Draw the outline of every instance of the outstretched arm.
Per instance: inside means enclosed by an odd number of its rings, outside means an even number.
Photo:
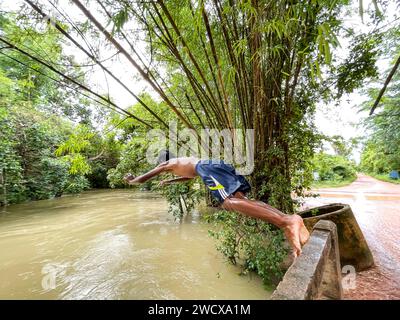
[[[167,180],[164,180],[160,182],[160,186],[162,186],[173,183],[178,182],[183,182],[188,181],[193,179],[194,178],[186,177],[181,177],[177,178]]]
[[[124,177],[124,181],[125,181],[129,184],[136,184],[143,183],[156,176],[160,174],[169,170],[168,163],[169,162],[164,162],[155,168],[144,174],[135,178],[132,174],[128,174]]]

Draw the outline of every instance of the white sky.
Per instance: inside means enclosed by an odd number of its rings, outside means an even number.
[[[343,98],[339,106],[329,105],[318,103],[317,111],[315,117],[316,124],[319,130],[323,133],[330,136],[335,135],[340,135],[347,139],[358,136],[363,136],[365,133],[362,127],[358,125],[368,114],[359,112],[359,106],[366,98],[362,96],[358,91]],[[123,88],[112,79],[105,80],[104,74],[99,67],[96,67],[90,76],[88,81],[94,90],[102,93],[107,92],[107,81],[111,98],[119,105],[124,108],[131,106],[136,102],[132,96]],[[147,91],[156,97],[145,81],[139,79],[133,67],[122,57],[119,54],[116,58],[107,61],[105,65],[111,69],[124,82],[130,84],[130,89],[137,94],[143,91]],[[364,23],[362,23],[358,11],[358,1],[353,1],[352,12],[353,18],[345,20],[345,25],[354,27],[360,30],[368,29],[368,15],[364,14]],[[69,5],[67,0],[59,0],[59,7],[68,9],[68,15],[77,20],[85,21],[79,9],[73,6]],[[1,0],[0,9],[7,11],[16,10],[20,7],[23,2],[22,0]],[[73,47],[66,47],[64,51],[68,54],[73,55],[78,63],[86,58],[80,50]],[[334,49],[339,56],[346,57],[348,44],[344,38],[338,38],[342,47]],[[111,57],[116,51],[112,48],[103,48],[100,53],[102,58]],[[135,42],[140,51],[144,53],[143,45],[139,42]],[[354,150],[354,159],[359,160],[359,150]],[[365,9],[371,6],[371,1],[364,1],[364,7]],[[385,62],[380,69],[383,71],[388,66]],[[330,152],[329,148],[327,145],[327,151]],[[43,0],[42,3],[49,4]],[[77,39],[81,44],[81,39]],[[99,18],[98,14],[95,18]]]

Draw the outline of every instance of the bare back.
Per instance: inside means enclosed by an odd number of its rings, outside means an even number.
[[[166,170],[178,176],[183,177],[193,178],[197,176],[197,174],[195,169],[197,162],[198,164],[199,159],[194,157],[181,157],[179,158],[174,158],[165,163],[165,166]]]

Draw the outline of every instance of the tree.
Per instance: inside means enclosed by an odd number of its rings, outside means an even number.
[[[115,35],[109,33],[86,7],[79,0],[73,1],[104,36],[108,42],[120,50],[160,96],[188,128],[232,128],[255,129],[256,168],[252,177],[257,192],[256,197],[268,201],[288,211],[293,210],[290,194],[292,186],[291,179],[302,166],[292,155],[299,145],[305,149],[314,143],[312,132],[305,123],[309,112],[313,110],[312,100],[317,92],[321,66],[331,60],[330,45],[338,45],[334,32],[340,23],[337,16],[344,2],[332,2],[317,1],[309,3],[278,1],[252,2],[212,1],[193,4],[186,1],[155,1],[147,3],[134,4],[124,1],[102,2],[102,13],[113,19]],[[125,21],[133,18],[146,30],[152,59],[158,62],[157,68],[165,68],[171,76],[166,78],[160,77],[158,71],[145,64],[140,64],[132,59],[136,52],[130,53],[122,48],[119,39],[126,39],[123,29]]]
[[[383,75],[388,79],[390,75],[391,80],[385,86],[386,93],[382,97],[382,91],[379,83],[374,82],[365,90],[369,98],[361,107],[362,110],[369,110],[374,109],[375,113],[371,115],[365,120],[364,124],[369,134],[364,147],[361,164],[363,170],[371,173],[380,174],[385,174],[392,170],[400,170],[400,114],[399,110],[400,96],[400,74],[392,72],[396,66],[400,50],[400,46],[397,40],[400,33],[400,25],[395,25],[385,32],[382,36],[383,41],[381,45],[382,56],[390,61],[389,67]],[[380,103],[378,108],[377,105],[378,99]]]
[[[63,193],[72,191],[79,192],[88,186],[87,180],[80,175],[74,176],[68,174],[68,165],[54,155],[55,148],[72,132],[72,124],[59,116],[67,116],[64,108],[69,102],[69,110],[85,110],[88,105],[80,105],[76,109],[71,105],[74,100],[70,91],[65,91],[42,65],[32,65],[27,57],[17,52],[9,52],[9,47],[2,47],[0,54],[0,162],[1,204],[17,203],[27,200],[39,200],[59,196]],[[22,28],[6,16],[2,16],[0,20],[3,35],[23,46],[31,46],[31,50],[48,50],[47,59],[59,64],[65,61],[59,46],[59,35],[49,32],[40,33],[31,28]],[[80,112],[82,118],[89,114]],[[59,105],[57,109],[52,108],[54,104]],[[61,99],[65,99],[64,104],[60,103]]]

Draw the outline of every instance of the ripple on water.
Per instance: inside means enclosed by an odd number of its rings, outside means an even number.
[[[0,215],[0,298],[37,299],[235,299],[265,299],[271,294],[263,289],[260,278],[238,277],[238,269],[225,263],[220,254],[216,251],[214,241],[207,234],[208,226],[200,223],[197,214],[185,220],[179,225],[168,212],[166,201],[158,196],[150,193],[133,192],[129,190],[115,191],[93,191],[77,196],[71,196],[8,207],[6,215]],[[43,287],[43,279],[53,272],[55,276],[55,288],[47,289]]]

